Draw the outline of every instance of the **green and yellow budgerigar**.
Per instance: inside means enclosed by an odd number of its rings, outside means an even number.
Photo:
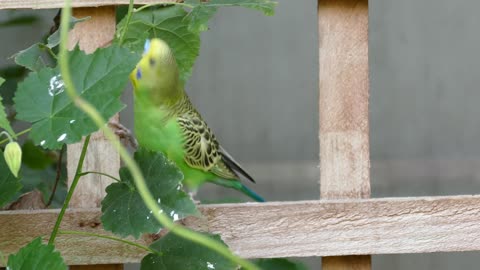
[[[146,40],[144,55],[130,75],[134,90],[134,109],[135,131],[139,145],[147,149],[164,153],[170,160],[174,161],[184,174],[184,182],[190,189],[197,189],[203,182],[210,182],[238,190],[257,201],[265,201],[261,197],[240,182],[240,176],[254,182],[253,178],[220,146],[214,135],[200,115],[193,106],[184,90],[183,84],[179,78],[179,73],[176,61],[170,47],[162,40],[158,39]]]

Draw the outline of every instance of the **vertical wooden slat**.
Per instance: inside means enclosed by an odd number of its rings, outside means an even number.
[[[78,8],[73,10],[73,17],[80,18],[89,16],[92,18],[76,25],[69,35],[69,47],[72,48],[78,43],[81,49],[88,53],[92,53],[95,49],[108,45],[113,39],[115,32],[115,7],[111,6],[106,7],[90,8]],[[120,167],[120,159],[118,154],[100,131],[92,135],[83,168],[84,171],[93,171],[104,172],[113,175],[117,175]],[[70,207],[75,208],[92,208],[99,207],[101,201],[105,195],[105,188],[111,183],[110,179],[102,176],[90,174],[81,178],[73,196],[71,202]],[[82,147],[82,142],[68,146],[67,150],[69,185],[73,179],[80,152]],[[77,270],[119,270],[123,269],[123,265],[118,264],[114,265],[98,265],[76,266],[69,268]]]
[[[318,5],[320,48],[320,57],[319,61],[320,71],[320,162],[321,166],[320,179],[320,193],[322,199],[356,198],[368,198],[370,193],[369,168],[370,170],[369,150],[368,100],[369,92],[368,45],[368,0],[319,0]],[[322,270],[334,270],[353,269],[364,270],[371,269],[371,256],[326,257],[322,258]]]

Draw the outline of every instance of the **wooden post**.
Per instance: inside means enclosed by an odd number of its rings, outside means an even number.
[[[90,20],[77,24],[72,30],[69,35],[69,47],[72,48],[78,43],[81,49],[88,53],[92,53],[95,49],[108,45],[114,37],[116,24],[115,15],[115,7],[111,6],[91,8],[77,8],[73,10],[73,17],[80,18],[90,16]],[[100,131],[92,135],[85,160],[83,170],[86,171],[92,171],[105,172],[109,174],[116,175],[120,167],[120,159],[118,153]],[[90,174],[81,178],[73,196],[71,202],[70,207],[75,208],[96,208],[100,206],[101,201],[105,195],[105,189],[112,181],[108,178],[97,175]],[[83,143],[77,143],[67,147],[67,164],[70,185],[74,175]],[[97,265],[71,266],[70,270],[119,270],[123,269],[123,264],[116,264],[114,265]]]
[[[358,198],[368,198],[370,193],[369,168],[370,170],[369,150],[368,99],[369,94],[368,49],[368,0],[318,0],[319,31],[320,43],[320,57],[319,61],[320,71],[320,162],[321,166],[320,189],[321,199]],[[371,269],[371,256],[326,257],[322,258],[322,269],[327,270],[356,269],[361,270]]]

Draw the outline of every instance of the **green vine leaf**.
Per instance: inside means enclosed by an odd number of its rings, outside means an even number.
[[[303,263],[281,258],[275,258],[271,259],[259,259],[254,261],[256,265],[260,267],[263,270],[307,270],[307,268]],[[241,270],[244,270],[244,268],[241,268]]]
[[[209,0],[208,2],[204,2],[200,0],[185,0],[185,4],[191,5],[193,7],[191,11],[186,18],[189,22],[189,30],[193,32],[199,32],[208,30],[208,22],[214,14],[215,14],[219,7],[234,6],[249,8],[261,11],[266,15],[270,16],[274,14],[274,9],[276,5],[276,2],[268,0]]]
[[[64,83],[58,69],[44,68],[39,71],[31,73],[24,81],[20,83],[14,100],[17,113],[17,119],[32,122],[32,130],[30,136],[34,143],[48,149],[59,149],[65,143],[69,144],[80,141],[81,137],[90,134],[98,129],[91,119],[83,112],[77,108],[64,90]],[[98,109],[104,118],[108,119],[124,107],[120,100],[121,94],[128,79],[129,74],[139,60],[138,56],[129,52],[128,49],[113,46],[98,50],[88,56],[77,48],[69,53],[72,77],[79,95],[85,99]]]
[[[6,203],[10,202],[10,200],[14,198],[17,193],[22,187],[22,186],[15,176],[11,172],[4,159],[3,153],[0,153],[0,207],[4,206]]]
[[[14,55],[14,59],[15,63],[28,69],[34,71],[38,71],[43,68],[47,66],[47,60],[44,55],[45,51],[43,47],[42,47],[40,43],[36,43],[28,48],[20,51]]]
[[[141,270],[168,270],[172,269],[193,270],[213,270],[211,269],[232,270],[237,269],[237,266],[223,256],[216,252],[171,233],[168,234],[151,244],[150,248],[158,252],[154,254],[150,254],[144,257],[141,262]],[[206,233],[202,233],[206,236],[220,242],[226,246],[219,236]]]
[[[126,167],[120,169],[120,182],[114,183],[106,188],[107,195],[102,202],[102,223],[105,229],[123,237],[131,235],[137,238],[144,233],[157,233],[161,228],[161,226],[144,203],[134,184],[132,176]],[[188,195],[183,191],[181,183],[183,176],[179,169],[162,154],[141,149],[135,153],[134,158],[139,165],[144,176],[150,191],[159,204],[163,211],[174,220],[178,220],[190,215],[199,215],[195,205]]]
[[[40,237],[35,239],[26,246],[20,249],[18,253],[10,255],[8,260],[7,269],[18,270],[67,270],[67,267],[64,261],[59,252],[54,250],[54,246],[42,244]]]
[[[47,38],[47,44],[40,43],[36,43],[26,49],[20,51],[13,56],[15,63],[28,69],[33,71],[37,71],[48,66],[52,63],[52,55],[47,54],[49,50],[59,45],[60,41],[60,36],[58,28],[56,31]],[[73,28],[75,24],[88,20],[90,17],[78,19],[74,17],[70,17],[70,22],[69,29]]]
[[[192,68],[199,53],[200,45],[200,41],[199,34],[189,31],[188,27],[189,21],[184,19],[188,13],[182,7],[174,6],[161,8],[144,10],[133,13],[125,34],[123,44],[139,54],[143,53],[145,38],[160,38],[166,42],[171,47],[176,59],[180,73],[180,77],[183,82],[187,81],[191,73]],[[126,26],[126,17],[117,26],[117,43]]]
[[[11,136],[16,137],[14,132],[8,120],[7,116],[5,112],[5,109],[3,105],[3,100],[1,96],[0,97],[0,128],[2,128],[8,132]],[[5,81],[5,79],[0,77],[0,87]]]

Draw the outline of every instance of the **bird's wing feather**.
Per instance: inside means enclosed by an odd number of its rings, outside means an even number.
[[[185,140],[184,145],[185,155],[184,160],[189,166],[195,168],[205,171],[209,171],[222,178],[229,179],[238,179],[238,177],[232,169],[228,165],[224,163],[222,154],[219,150],[219,145],[213,133],[203,120],[199,117],[197,113],[187,113],[177,118],[184,135]]]
[[[222,146],[219,146],[220,153],[222,157],[222,160],[229,168],[243,176],[252,182],[255,183],[255,181],[241,166]]]

